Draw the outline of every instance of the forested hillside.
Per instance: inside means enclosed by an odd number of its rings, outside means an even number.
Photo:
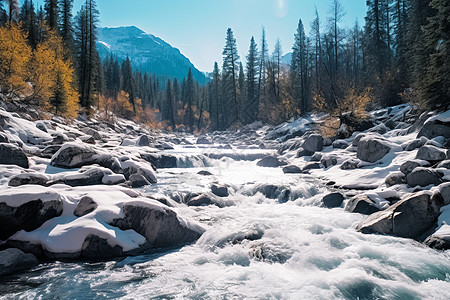
[[[178,129],[183,128],[190,131],[211,130],[223,130],[258,121],[279,123],[292,117],[304,115],[314,110],[328,112],[337,117],[349,112],[363,118],[365,109],[389,106],[409,102],[422,109],[446,109],[450,102],[450,0],[368,0],[365,25],[355,24],[353,28],[343,28],[340,23],[346,9],[340,0],[331,1],[329,16],[319,16],[317,10],[309,33],[300,19],[293,41],[290,66],[282,63],[282,44],[278,41],[271,52],[263,29],[260,39],[252,37],[247,54],[239,54],[232,29],[226,31],[222,66],[215,62],[209,84],[199,85],[190,70],[182,81],[175,78],[162,79],[155,75],[133,68],[130,58],[120,61],[112,55],[101,62],[96,46],[99,22],[99,14],[94,0],[86,0],[76,15],[72,16],[73,0],[45,0],[45,7],[35,7],[33,1],[27,0],[20,6],[18,0],[0,2],[0,92],[7,98],[18,98],[36,104],[53,113],[74,117],[79,113],[90,114],[98,110],[106,119],[117,115],[148,123],[156,128]]]

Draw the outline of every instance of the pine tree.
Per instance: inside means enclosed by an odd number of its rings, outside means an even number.
[[[22,23],[22,27],[27,34],[28,41],[30,46],[35,49],[38,43],[38,35],[40,24],[37,23],[37,18],[33,2],[29,0],[25,0],[22,6],[20,14],[20,20]]]
[[[136,108],[135,101],[136,96],[135,93],[136,93],[135,82],[133,74],[132,65],[130,60],[128,56],[127,57],[123,62],[121,71],[123,83],[123,87],[122,89],[129,95],[129,99],[133,108],[134,113]]]
[[[330,20],[331,26],[331,30],[333,39],[334,51],[333,55],[334,59],[334,70],[333,74],[335,75],[338,73],[339,63],[339,48],[341,40],[340,33],[339,24],[342,18],[346,14],[340,0],[332,0],[331,7],[331,16]]]
[[[450,106],[450,17],[450,0],[431,0],[430,6],[435,12],[428,20],[428,24],[422,28],[425,36],[424,45],[427,53],[430,53],[426,70],[428,70],[420,84],[421,92],[420,94],[422,103],[428,108],[433,108],[448,109]]]
[[[307,78],[307,59],[306,38],[302,21],[300,18],[295,38],[291,62],[291,75],[292,93],[294,100],[298,103],[298,107],[303,115],[307,112],[309,106],[307,97],[308,93]]]
[[[274,72],[274,79],[273,77],[274,85],[274,93],[275,101],[278,102],[280,101],[280,84],[281,64],[281,60],[283,52],[282,51],[281,41],[278,38],[272,55],[272,59]]]
[[[186,81],[186,88],[185,92],[186,94],[187,110],[186,115],[187,119],[187,123],[189,127],[189,129],[192,133],[194,130],[194,115],[193,108],[195,96],[195,85],[193,75],[191,68],[189,68],[189,69]]]
[[[320,24],[320,20],[317,8],[315,10],[315,18],[311,24],[311,28],[312,38],[314,45],[314,54],[313,52],[314,60],[314,82],[315,84],[314,89],[316,93],[320,93],[321,87],[321,76],[320,72],[322,64],[322,50],[321,39]]]
[[[55,114],[57,114],[65,111],[65,105],[67,104],[68,98],[67,92],[65,86],[62,76],[61,72],[58,70],[56,73],[56,78],[52,96],[50,98],[50,102],[51,106],[55,109]]]
[[[79,84],[80,103],[87,111],[89,114],[91,111],[91,107],[94,103],[96,93],[95,86],[98,81],[100,60],[96,48],[98,13],[95,2],[94,0],[86,0],[77,16],[76,37],[77,64]]]
[[[173,92],[172,84],[170,79],[168,79],[166,86],[166,96],[164,108],[163,113],[163,118],[164,120],[168,120],[170,125],[173,131],[175,128],[174,109],[175,98]]]
[[[259,65],[258,56],[258,49],[253,36],[250,42],[250,46],[249,51],[247,57],[247,63],[246,67],[247,71],[247,99],[244,114],[245,112],[245,123],[250,123],[257,120],[258,116],[259,103],[258,90],[258,63]]]
[[[73,18],[72,12],[73,4],[73,0],[61,0],[59,6],[59,10],[61,22],[59,31],[67,49],[68,57],[73,58],[75,51],[74,46],[75,48],[74,35],[73,37],[74,32],[72,20]]]
[[[211,84],[211,101],[210,106],[211,118],[214,122],[214,129],[219,130],[222,128],[221,117],[222,110],[221,95],[220,90],[221,82],[219,67],[217,62],[215,62],[213,72]]]
[[[45,8],[47,27],[48,25],[50,29],[52,29],[56,31],[58,30],[58,17],[59,13],[58,0],[45,0],[44,3],[44,10]]]
[[[228,112],[226,116],[228,125],[238,122],[240,118],[239,105],[238,101],[237,76],[239,56],[237,50],[236,42],[233,33],[230,27],[227,31],[226,43],[225,47],[223,51],[223,71],[222,75],[223,77],[223,81],[224,95]]]
[[[267,43],[266,38],[265,28],[263,26],[262,31],[261,46],[261,50],[259,56],[259,67],[258,72],[259,70],[258,83],[258,106],[260,101],[262,101],[265,94],[265,87],[267,71],[267,62],[269,58],[268,51],[269,51]]]
[[[3,0],[0,0],[0,26],[3,26],[8,20],[8,15],[5,9],[4,8],[3,4]]]

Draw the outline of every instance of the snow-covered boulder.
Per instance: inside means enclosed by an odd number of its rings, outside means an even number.
[[[336,149],[345,149],[350,146],[350,143],[345,140],[337,140],[332,143],[332,147]]]
[[[169,247],[179,245],[197,240],[203,234],[204,229],[199,226],[190,223],[178,218],[177,214],[172,210],[156,202],[151,202],[135,201],[123,205],[123,218],[115,219],[113,224],[123,230],[133,230],[146,238],[146,248]]]
[[[298,166],[294,165],[288,165],[284,167],[283,168],[283,173],[288,174],[296,174],[301,173],[302,170]]]
[[[410,160],[403,163],[400,167],[400,171],[406,175],[412,172],[415,168],[420,167],[426,167],[430,166],[430,163],[426,161],[422,160],[417,160],[417,159],[415,160]]]
[[[19,271],[26,270],[38,265],[38,261],[36,257],[32,254],[27,254],[22,251],[18,249],[12,248],[0,251],[0,276],[14,273]]]
[[[201,136],[197,139],[196,144],[202,144],[207,145],[212,144],[212,142],[210,138],[206,136]]]
[[[392,148],[392,144],[382,138],[375,135],[367,135],[360,139],[358,144],[357,157],[358,158],[364,161],[370,162],[372,163],[377,161],[383,158]]]
[[[359,168],[359,165],[362,163],[361,160],[357,159],[350,158],[346,160],[341,164],[340,169],[345,170],[350,170]]]
[[[80,144],[74,143],[66,143],[54,154],[51,160],[50,164],[56,167],[72,169],[73,168],[78,168],[82,166],[89,165],[95,163],[98,153],[91,147],[87,145]]]
[[[139,188],[151,184],[143,175],[139,174],[132,174],[129,178],[129,185],[134,188]]]
[[[8,143],[10,142],[8,137],[5,133],[1,132],[0,133],[0,143]]]
[[[430,185],[438,185],[443,182],[442,181],[441,176],[438,172],[433,169],[425,168],[421,167],[417,167],[411,172],[406,176],[406,181],[410,187],[420,186],[424,187]]]
[[[89,196],[85,196],[81,198],[76,207],[73,214],[77,217],[81,217],[90,213],[94,211],[98,206],[94,199],[93,199]]]
[[[15,165],[19,166],[23,168],[29,168],[29,164],[28,159],[24,152],[23,153],[22,149],[14,145],[5,143],[0,143],[0,164],[7,165]]]
[[[305,140],[302,146],[303,148],[304,149],[311,152],[322,151],[323,149],[323,138],[321,135],[317,134],[313,134],[308,137]]]
[[[441,168],[450,169],[450,160],[448,159],[446,160],[445,160],[441,162],[437,165],[437,168]]]
[[[374,213],[380,211],[380,209],[376,204],[368,195],[363,194],[352,197],[349,201],[348,201],[345,207],[345,211],[362,214],[369,215]]]
[[[442,198],[435,195],[428,191],[425,191],[413,194],[391,206],[385,210],[372,214],[358,225],[357,229],[364,233],[374,233],[385,234],[408,238],[417,238],[432,227],[435,223],[440,213],[440,209],[443,204]]]
[[[404,173],[400,172],[392,172],[394,173],[390,173],[385,179],[385,183],[388,187],[400,184],[405,184],[406,182],[406,176]]]
[[[23,185],[31,184],[32,185],[40,185],[45,186],[49,180],[49,177],[44,174],[38,173],[22,173],[11,177],[8,184],[10,186],[15,187]]]
[[[138,138],[137,142],[137,146],[150,146],[150,142],[148,136],[146,135],[142,135]]]
[[[446,152],[443,150],[437,147],[429,145],[425,145],[420,148],[417,153],[416,158],[417,159],[429,161],[441,161],[446,159]]]
[[[428,119],[423,126],[419,132],[417,137],[421,137],[424,136],[428,138],[428,139],[432,139],[438,136],[442,136],[446,138],[450,138],[450,110],[445,112],[434,116]]]
[[[176,168],[177,166],[177,157],[176,157],[172,155],[165,154],[151,153],[146,153],[144,154],[140,154],[140,156],[148,162],[152,164],[155,168],[159,169],[164,168]]]
[[[285,161],[281,160],[277,157],[271,156],[266,156],[257,162],[257,166],[264,167],[277,168],[275,167],[283,166],[287,164]]]
[[[320,163],[326,168],[328,168],[332,166],[337,165],[337,156],[330,154],[322,156]]]
[[[0,240],[5,240],[20,230],[31,231],[38,228],[47,221],[62,214],[63,210],[63,203],[60,195],[55,192],[43,192],[42,188],[36,189],[35,185],[34,188],[27,189],[13,188],[4,189],[0,194]]]
[[[404,145],[404,147],[403,147],[405,151],[411,151],[421,147],[425,145],[428,141],[429,140],[425,137],[420,137]]]
[[[302,147],[300,147],[297,152],[296,157],[312,156],[314,153],[313,151],[307,150]]]

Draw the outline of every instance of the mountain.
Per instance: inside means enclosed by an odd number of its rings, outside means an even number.
[[[288,53],[284,55],[283,55],[281,59],[281,63],[287,66],[289,66],[291,64],[292,54],[293,53]]]
[[[129,57],[134,68],[138,69],[142,72],[146,72],[163,77],[176,78],[180,80],[187,76],[189,68],[192,68],[193,76],[200,84],[204,84],[208,82],[205,74],[198,70],[178,49],[173,47],[162,39],[147,33],[134,26],[127,27],[106,28],[100,28],[97,45],[98,52],[102,60],[113,54],[121,61]]]

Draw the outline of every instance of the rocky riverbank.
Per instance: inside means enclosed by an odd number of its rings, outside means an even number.
[[[157,183],[160,169],[201,166],[211,159],[257,161],[258,167],[281,168],[287,177],[307,172],[330,187],[332,193],[322,199],[320,205],[331,208],[341,207],[350,213],[359,213],[369,215],[354,229],[366,233],[385,234],[415,239],[437,249],[448,249],[450,241],[450,209],[450,173],[449,166],[450,112],[438,114],[428,113],[415,117],[408,105],[372,112],[372,124],[365,131],[352,133],[343,126],[340,131],[340,139],[324,138],[315,132],[321,117],[301,119],[274,127],[253,124],[235,132],[216,132],[200,136],[183,133],[157,132],[128,121],[119,119],[113,124],[94,119],[81,119],[70,122],[60,118],[48,116],[44,121],[40,112],[23,107],[2,103],[4,109],[0,109],[0,235],[2,266],[9,266],[11,272],[23,268],[24,264],[16,263],[25,260],[106,260],[116,257],[134,255],[157,248],[179,246],[196,241],[204,231],[204,225],[177,213],[175,208],[213,205],[220,208],[234,204],[228,198],[237,188],[216,182],[207,187],[208,192],[173,193],[169,195],[149,194],[135,189]],[[266,184],[257,186],[247,194],[260,193],[281,203],[296,200],[296,194],[288,187]],[[171,154],[167,152],[173,149],[205,149],[201,154]],[[257,236],[244,234],[239,240],[262,238]],[[212,175],[207,170],[200,170],[199,176]]]

